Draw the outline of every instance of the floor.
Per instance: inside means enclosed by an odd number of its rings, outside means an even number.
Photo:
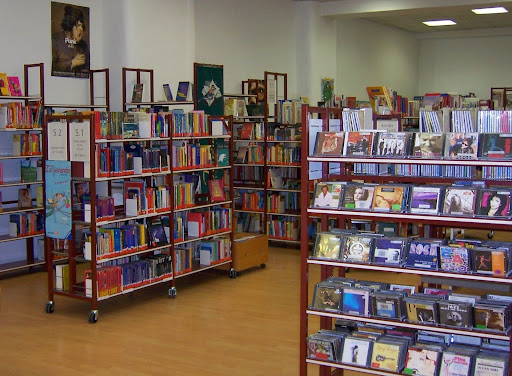
[[[87,320],[90,307],[87,302],[56,296],[54,314],[47,314],[44,309],[47,299],[46,272],[40,272],[0,279],[0,374],[4,376],[16,375],[193,375],[267,375],[286,376],[299,374],[299,250],[294,248],[270,248],[267,269],[256,269],[244,272],[237,279],[229,279],[227,272],[213,271],[177,280],[177,299],[169,299],[164,285],[147,288],[134,293],[99,302],[99,322],[90,325]]]

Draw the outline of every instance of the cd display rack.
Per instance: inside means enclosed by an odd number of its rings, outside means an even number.
[[[440,271],[413,269],[363,263],[322,260],[310,256],[308,229],[308,222],[311,218],[321,216],[322,231],[328,231],[327,218],[337,218],[340,229],[352,219],[360,219],[401,223],[429,224],[431,237],[440,237],[440,228],[469,228],[511,230],[512,222],[507,219],[477,218],[398,213],[327,209],[310,207],[310,196],[304,189],[301,194],[302,205],[301,250],[300,338],[300,376],[308,375],[308,364],[319,365],[319,375],[330,375],[332,371],[347,370],[379,375],[397,375],[392,372],[310,358],[308,356],[307,337],[311,334],[308,330],[309,320],[320,319],[320,329],[333,329],[333,319],[364,323],[391,325],[400,328],[423,330],[445,334],[458,334],[477,338],[510,341],[510,330],[499,332],[487,329],[461,328],[453,328],[392,320],[378,317],[365,317],[335,312],[328,312],[312,308],[309,291],[311,274],[310,269],[312,265],[320,266],[320,280],[325,280],[337,270],[340,277],[344,276],[347,269],[371,270],[375,273],[400,273],[437,278],[447,285],[454,284],[456,280],[474,281],[512,285],[512,278],[477,274],[463,274]],[[324,130],[328,130],[328,119],[336,116],[334,109],[304,106],[303,107],[302,140],[302,167],[301,172],[302,186],[309,185],[309,168],[311,163],[322,163],[322,181],[334,181],[358,179],[358,176],[350,174],[352,163],[366,163],[369,158],[323,157],[313,157],[309,152],[309,124],[311,119],[318,119]],[[512,167],[512,161],[508,160],[493,161],[483,160],[470,160],[397,159],[373,157],[370,163],[392,164],[396,163],[414,164],[495,166]],[[340,170],[345,173],[340,176],[330,177],[328,171],[329,165],[340,163]],[[411,182],[422,184],[428,183],[428,178],[412,178]],[[375,181],[381,181],[387,177],[375,176]],[[389,181],[395,181],[395,177],[389,177]]]

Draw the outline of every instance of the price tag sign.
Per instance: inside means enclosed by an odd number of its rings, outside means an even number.
[[[90,121],[86,121],[82,122],[74,122],[70,123],[70,161],[90,162]]]
[[[55,121],[48,123],[47,127],[48,131],[48,160],[67,160],[67,126],[66,122]]]

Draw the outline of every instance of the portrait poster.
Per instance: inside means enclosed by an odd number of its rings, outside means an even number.
[[[224,92],[223,73],[223,65],[218,65],[194,63],[194,84],[195,89],[193,94],[194,96],[194,105],[197,110],[203,110],[206,114],[214,116],[224,116],[224,103],[223,96]]]
[[[326,102],[330,101],[333,98],[334,94],[334,79],[330,78],[322,78],[321,81],[322,101]]]
[[[51,2],[51,28],[52,50],[52,60],[51,75],[62,77],[89,78],[90,66],[90,46],[89,31],[90,27],[89,16],[89,8],[70,4],[55,2]]]
[[[45,168],[45,215],[45,226],[46,236],[58,239],[70,239],[72,226],[71,203],[71,162],[67,161],[57,161],[47,160]]]

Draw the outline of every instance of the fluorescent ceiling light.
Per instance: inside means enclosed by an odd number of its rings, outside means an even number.
[[[472,13],[473,12],[480,15],[483,14],[490,14],[507,13],[508,11],[506,8],[502,7],[493,7],[489,8],[484,8],[472,9]]]
[[[427,21],[423,22],[425,25],[433,27],[436,26],[444,26],[453,25],[457,24],[453,21],[451,20],[434,20],[432,21]]]

